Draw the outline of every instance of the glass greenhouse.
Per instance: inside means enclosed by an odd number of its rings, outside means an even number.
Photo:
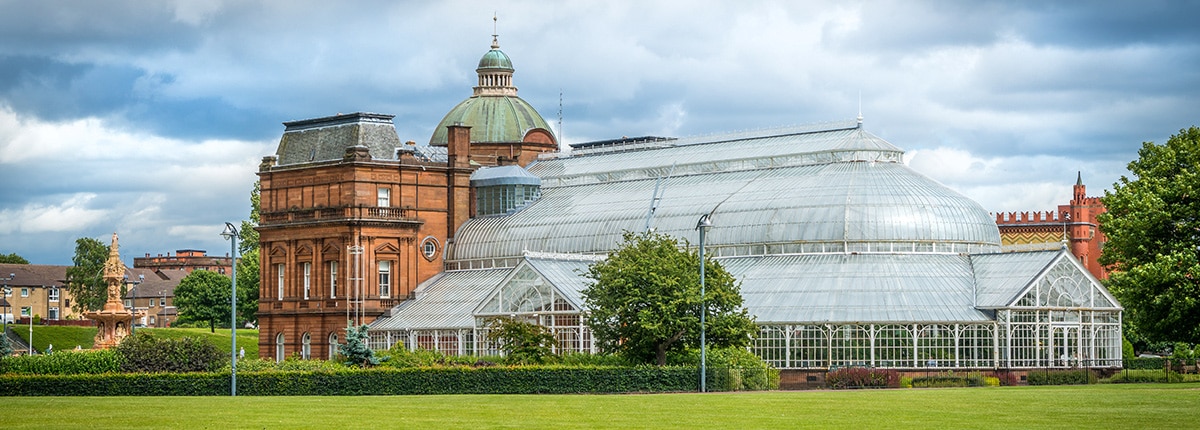
[[[706,236],[706,249],[740,281],[746,306],[761,328],[750,350],[777,368],[798,369],[854,365],[900,368],[1021,368],[1069,366],[1120,367],[1122,307],[1066,250],[1002,253],[995,219],[975,202],[904,166],[903,151],[851,122],[690,139],[631,142],[538,161],[525,172],[494,171],[496,186],[530,186],[515,200],[505,194],[494,197],[502,209],[464,223],[447,249],[447,271],[421,285],[414,297],[371,325],[372,347],[386,348],[396,344],[457,354],[494,354],[497,348],[486,341],[487,319],[498,316],[519,317],[550,327],[559,339],[559,351],[594,351],[590,331],[583,323],[583,271],[619,243],[622,232],[646,229],[693,240],[699,216],[711,213],[715,224]],[[512,203],[526,195],[536,195],[536,200]]]

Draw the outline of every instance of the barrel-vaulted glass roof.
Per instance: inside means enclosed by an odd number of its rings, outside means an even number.
[[[655,149],[597,154],[538,161],[528,171],[542,178],[542,198],[513,215],[471,219],[458,232],[451,260],[467,260],[522,256],[523,251],[570,253],[606,253],[619,243],[623,231],[644,231],[651,206],[656,207],[648,225],[660,232],[695,241],[698,217],[711,211],[715,226],[706,238],[706,246],[735,250],[717,255],[742,255],[835,252],[998,252],[1000,239],[994,219],[980,205],[901,164],[902,151],[861,129],[855,128],[681,144]]]

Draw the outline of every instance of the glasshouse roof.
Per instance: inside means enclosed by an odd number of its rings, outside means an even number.
[[[644,231],[647,224],[658,232],[695,241],[698,217],[711,211],[714,225],[706,239],[719,255],[762,255],[825,252],[998,252],[1000,237],[993,217],[975,202],[918,173],[901,163],[902,151],[869,133],[857,128],[718,140],[708,143],[678,143],[655,149],[603,153],[547,160],[533,164],[528,170],[542,179],[542,197],[521,211],[508,216],[470,219],[459,231],[452,261],[520,256],[523,251],[604,254],[619,243],[623,231]]]

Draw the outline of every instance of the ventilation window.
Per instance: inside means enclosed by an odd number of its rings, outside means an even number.
[[[430,236],[425,238],[421,245],[421,253],[427,261],[433,261],[437,255],[438,249],[438,243],[435,237]]]

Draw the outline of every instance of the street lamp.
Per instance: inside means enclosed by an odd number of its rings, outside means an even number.
[[[220,234],[226,239],[231,241],[231,253],[232,257],[231,262],[232,269],[231,308],[231,379],[231,396],[236,396],[236,374],[237,360],[236,327],[237,301],[236,302],[237,288],[236,268],[237,262],[237,242],[239,233],[232,223],[225,222],[225,230]]]
[[[706,214],[701,216],[696,227],[699,232],[700,289],[701,301],[701,309],[700,322],[701,330],[700,345],[701,353],[700,376],[700,392],[706,392],[706,335],[705,318],[707,311],[705,297],[706,297],[705,286],[705,239],[706,231],[713,226],[710,214]]]

